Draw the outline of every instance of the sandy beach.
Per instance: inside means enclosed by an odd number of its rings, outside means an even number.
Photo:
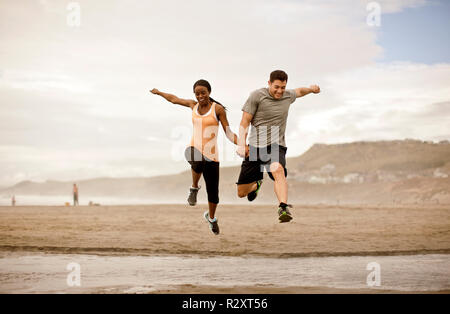
[[[292,258],[313,257],[394,256],[450,254],[450,208],[443,206],[416,207],[412,206],[396,207],[367,207],[306,206],[296,205],[293,210],[294,220],[287,224],[278,224],[275,207],[264,205],[220,205],[217,212],[221,231],[219,236],[212,235],[202,216],[205,205],[190,207],[183,205],[143,205],[139,206],[81,206],[77,207],[41,206],[0,207],[0,249],[2,256],[36,254],[55,254],[76,255],[83,254],[120,257],[165,255],[170,256],[193,256],[208,258],[217,256],[232,257]],[[233,287],[182,284],[150,291],[156,293],[391,293],[387,290],[353,289],[334,289],[327,287],[304,287],[260,285]],[[103,291],[92,289],[84,292],[103,293]],[[450,282],[450,278],[443,278],[444,282]],[[114,287],[106,292],[113,293]]]
[[[220,205],[217,211],[221,232],[220,236],[213,236],[202,216],[205,206],[189,207],[185,205],[150,205],[145,206],[92,206],[67,207],[49,206],[0,207],[0,249],[4,251],[41,251],[57,253],[134,254],[187,254],[236,256],[249,255],[272,257],[375,255],[417,254],[428,253],[450,253],[450,208],[443,206],[415,207],[409,206],[393,208],[385,207],[356,207],[306,206],[296,205],[293,210],[294,220],[287,224],[279,224],[274,206]]]

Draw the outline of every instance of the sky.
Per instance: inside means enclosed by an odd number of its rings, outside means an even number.
[[[450,139],[450,52],[448,33],[450,26],[450,3],[444,0],[387,0],[374,2],[361,0],[260,0],[124,1],[0,0],[0,186],[9,186],[24,180],[42,181],[51,180],[73,181],[99,177],[142,177],[181,172],[190,168],[182,155],[192,133],[190,109],[172,104],[148,92],[153,88],[194,100],[192,86],[197,79],[207,79],[212,85],[212,96],[227,107],[228,119],[233,130],[238,131],[242,107],[252,90],[267,86],[269,73],[278,68],[289,74],[288,89],[319,84],[323,92],[297,99],[290,109],[286,134],[288,157],[298,156],[317,143],[341,143],[357,141],[392,140],[410,138],[435,141]],[[241,164],[233,146],[221,133],[219,137],[221,166]]]
[[[431,2],[419,8],[407,8],[396,14],[388,14],[383,17],[383,23],[378,34],[377,43],[385,49],[385,53],[378,60],[382,62],[405,61],[429,64],[447,62],[450,57],[450,42],[447,38],[450,27],[450,1],[441,0]]]

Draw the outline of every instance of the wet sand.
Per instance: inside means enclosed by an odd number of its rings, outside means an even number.
[[[220,256],[208,257],[181,255],[119,256],[14,252],[0,252],[0,293],[137,293],[197,293],[201,294],[216,293],[379,293],[448,293],[450,289],[450,254],[442,254],[379,256],[352,256],[284,258]],[[379,265],[378,284],[372,276],[373,264]],[[72,283],[74,270],[79,274],[79,285],[68,284],[68,277]]]
[[[227,287],[205,286],[182,285],[169,289],[161,289],[156,292],[151,293],[178,294],[421,294],[424,292],[416,291],[406,291],[375,289],[366,288],[368,289],[341,289],[325,287],[287,287],[265,286],[251,286]],[[443,290],[441,291],[427,291],[426,294],[450,294],[450,290]]]
[[[274,206],[246,205],[220,205],[217,214],[222,234],[216,236],[211,233],[202,215],[207,206],[201,205],[191,207],[183,205],[87,206],[72,207],[46,206],[0,207],[0,251],[3,256],[14,254],[24,255],[35,254],[89,254],[110,256],[154,256],[163,254],[171,256],[198,256],[202,258],[221,256],[287,258],[302,257],[365,256],[416,255],[421,254],[450,254],[450,208],[439,206],[368,207],[356,206],[306,206],[296,205],[293,210],[294,220],[286,224],[279,224]],[[184,284],[153,288],[143,292],[150,293],[370,293],[391,293],[400,291],[373,289],[338,289],[326,287],[289,287],[266,285],[224,287],[218,285]],[[112,286],[104,289],[83,289],[83,293],[142,293],[134,287],[129,291]],[[446,288],[442,293],[450,293]]]
[[[206,206],[171,205],[76,207],[41,206],[0,207],[0,251],[36,251],[56,253],[120,254],[129,255],[178,254],[241,256],[250,255],[272,257],[399,255],[409,254],[450,253],[450,208],[442,206],[387,208],[365,207],[295,206],[293,210],[294,220],[284,224],[279,224],[274,206],[251,206],[245,205],[220,205],[217,212],[221,232],[219,236],[212,235],[202,215]]]

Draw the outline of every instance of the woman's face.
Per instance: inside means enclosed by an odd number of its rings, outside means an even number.
[[[210,94],[207,88],[203,86],[196,86],[194,90],[195,95],[197,100],[200,105],[207,105],[209,101],[209,94]]]

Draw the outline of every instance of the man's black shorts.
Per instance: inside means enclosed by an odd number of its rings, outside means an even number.
[[[283,166],[285,175],[287,177],[286,160],[285,154],[286,156],[287,147],[275,144],[270,145],[272,146],[262,147],[257,148],[253,146],[249,146],[249,156],[245,158],[241,166],[241,170],[237,184],[246,184],[254,182],[263,179],[263,175],[264,169],[268,172],[270,178],[274,180],[272,173],[270,171],[270,164],[274,162],[279,162]]]

